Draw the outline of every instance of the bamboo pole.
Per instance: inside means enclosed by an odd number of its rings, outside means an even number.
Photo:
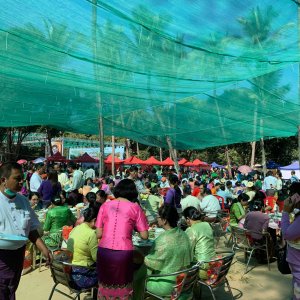
[[[137,141],[136,149],[137,147],[137,155],[139,158],[140,154],[139,147],[139,143]]]
[[[225,152],[227,161],[228,171],[229,178],[232,179],[232,174],[231,163],[231,159],[230,159],[228,147],[226,145]]]
[[[266,175],[266,157],[265,153],[264,140],[263,138],[260,139],[261,147],[262,156],[262,160],[263,172],[265,178]]]
[[[112,174],[114,178],[115,176],[115,138],[112,134],[111,140],[112,138],[112,163],[111,167],[112,169]]]
[[[99,113],[98,127],[99,129],[99,176],[101,177],[104,173],[104,130],[103,126],[102,105],[101,96],[99,91],[97,91],[96,96],[96,101],[98,105]],[[93,0],[92,11],[92,34],[93,56],[94,62],[95,60],[93,67],[94,67],[94,71],[95,81],[98,82],[99,77],[99,73],[97,63],[96,65],[97,55],[97,4],[97,0]]]
[[[160,161],[164,160],[162,158],[162,148],[159,148]]]
[[[172,144],[171,140],[169,136],[167,136],[166,139],[169,149],[169,151],[171,155],[171,157],[174,162],[174,166],[177,174],[179,174],[179,167],[177,157],[173,147]]]

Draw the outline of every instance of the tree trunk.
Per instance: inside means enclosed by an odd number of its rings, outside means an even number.
[[[162,148],[159,148],[160,161],[164,160],[162,158]]]
[[[250,143],[252,149],[251,152],[251,157],[250,166],[253,168],[255,164],[255,157],[256,145],[256,141],[254,141]]]
[[[225,151],[227,160],[228,172],[229,178],[232,179],[232,174],[231,165],[231,161],[230,159],[228,147],[226,145]]]
[[[125,142],[126,154],[126,158],[127,160],[130,156],[130,139],[126,139]]]
[[[263,172],[265,178],[266,175],[266,157],[265,153],[264,140],[263,138],[260,139],[261,147],[262,156],[262,160]]]
[[[136,145],[137,155],[139,158],[140,154],[139,147],[139,143],[137,141]]]
[[[112,170],[111,169],[113,177],[115,176],[115,138],[116,137],[112,136],[112,164],[111,166]]]
[[[174,162],[174,166],[177,174],[179,174],[179,167],[177,157],[171,142],[170,136],[169,138],[167,135],[166,139],[169,149],[169,151],[171,155],[171,157]]]
[[[46,131],[47,140],[50,154],[50,156],[53,156],[52,144],[51,142],[52,138],[50,130],[47,128]]]

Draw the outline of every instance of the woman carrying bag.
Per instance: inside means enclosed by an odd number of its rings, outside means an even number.
[[[300,216],[300,183],[295,181],[290,187],[290,196],[285,200],[281,223],[283,237],[287,242],[287,253],[286,260],[289,264],[293,278],[293,300],[300,300]]]

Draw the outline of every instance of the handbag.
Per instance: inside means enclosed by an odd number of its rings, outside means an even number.
[[[281,274],[288,275],[286,274],[291,274],[291,271],[288,262],[286,261],[287,249],[287,245],[285,242],[285,245],[277,250],[277,264],[278,270],[279,270]]]

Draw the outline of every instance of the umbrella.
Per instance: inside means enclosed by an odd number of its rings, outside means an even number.
[[[23,159],[21,159],[16,162],[21,165],[23,164],[26,164],[27,162],[27,160]]]
[[[47,160],[45,159],[47,158],[40,157],[34,160],[33,161],[34,164],[42,163]]]
[[[252,168],[246,165],[243,165],[239,167],[238,170],[239,171],[243,174],[247,174],[251,172],[252,170]]]

